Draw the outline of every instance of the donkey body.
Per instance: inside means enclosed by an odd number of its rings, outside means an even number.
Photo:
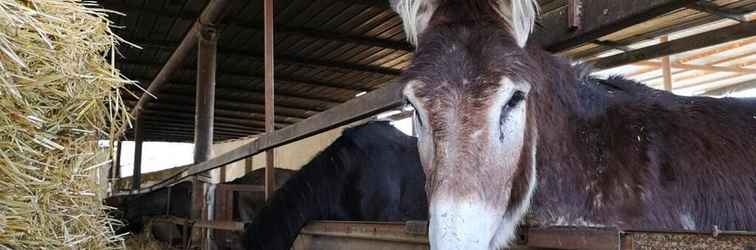
[[[746,99],[695,97],[681,97],[617,77],[602,80],[578,75],[575,79],[552,84],[554,93],[569,94],[570,103],[552,99],[552,104],[539,105],[538,114],[550,114],[537,119],[539,133],[537,165],[538,180],[532,206],[533,222],[548,225],[589,225],[616,226],[624,229],[647,230],[688,230],[711,231],[715,226],[727,230],[756,230],[756,121],[756,99]],[[544,64],[563,71],[570,65],[553,60]]]
[[[245,230],[247,249],[274,250],[290,249],[300,230],[309,220],[349,220],[392,221],[427,220],[427,201],[423,188],[424,178],[418,157],[415,138],[406,135],[386,122],[369,122],[369,123],[345,130],[342,135],[305,165],[273,194]]]
[[[416,109],[415,122],[419,135],[418,147],[425,174],[430,216],[429,237],[433,249],[496,249],[508,245],[517,226],[529,211],[528,223],[536,225],[614,226],[624,229],[711,230],[715,225],[722,229],[756,231],[756,100],[723,98],[683,97],[652,89],[622,78],[597,79],[586,75],[586,67],[555,57],[533,45],[526,45],[535,17],[535,0],[392,0],[392,6],[402,17],[409,40],[418,46],[414,60],[402,76],[406,99]]]

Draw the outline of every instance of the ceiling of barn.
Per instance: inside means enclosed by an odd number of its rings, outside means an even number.
[[[388,6],[388,0],[277,0],[275,6],[275,83],[276,127],[280,128],[297,122],[348,100],[365,91],[373,90],[396,78],[411,58],[412,47],[405,42],[400,20]],[[264,130],[263,33],[262,1],[232,1],[219,25],[215,123],[215,140],[227,140],[260,133]],[[113,15],[114,24],[124,27],[116,31],[123,39],[142,47],[136,48],[124,44],[118,48],[123,57],[118,58],[116,65],[124,75],[145,85],[149,84],[191,27],[208,1],[200,0],[98,0],[105,8],[122,12],[125,16]],[[193,137],[196,70],[196,53],[188,56],[180,70],[172,75],[168,85],[160,91],[159,100],[147,105],[144,112],[146,141],[192,141]],[[653,26],[632,27],[601,39],[622,44],[635,43],[657,37],[664,32],[686,29],[693,23],[706,23],[722,19],[717,16],[693,10],[681,10],[664,17]],[[567,57],[588,58],[613,50],[617,47],[589,43],[563,52]],[[756,1],[720,1],[715,3],[741,11],[753,11]],[[564,10],[567,0],[540,1],[542,13]],[[133,106],[139,98],[126,94],[127,105]],[[130,87],[136,95],[143,94],[135,87]]]

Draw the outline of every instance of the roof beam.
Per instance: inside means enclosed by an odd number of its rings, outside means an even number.
[[[299,65],[311,65],[334,69],[341,71],[345,70],[385,75],[398,76],[401,72],[401,70],[388,67],[377,66],[336,61],[315,59],[292,55],[280,54],[276,56],[276,64]],[[263,61],[264,57],[263,53],[246,50],[242,50],[219,46],[218,51],[218,55],[225,57],[230,57],[237,56],[251,59],[259,61]],[[179,45],[173,42],[156,42],[125,38],[126,40],[143,47],[164,50],[172,50]]]
[[[146,126],[150,127],[149,130],[157,132],[162,131],[169,131],[176,132],[178,131],[187,133],[187,137],[193,135],[194,128],[186,125],[186,123],[173,122],[167,121],[153,121],[145,124]],[[242,129],[230,127],[218,127],[214,132],[215,134],[234,135],[248,135],[256,133],[260,133],[258,129]]]
[[[304,103],[300,103],[293,101],[290,99],[279,98],[279,100],[276,100],[276,107],[282,107],[299,109],[308,111],[314,113],[325,111],[333,105],[311,103],[313,102]],[[226,96],[222,97],[224,98],[219,98],[219,100],[216,100],[216,104],[222,101],[231,101],[224,103],[229,103],[238,104],[246,102],[251,102],[262,103],[264,98],[260,98],[259,96],[253,97],[246,97]],[[162,91],[166,94],[170,94],[174,97],[179,97],[186,98],[194,92],[187,91],[183,90],[174,88],[167,88]],[[172,85],[172,87],[176,87],[178,85]],[[155,102],[159,103],[160,99]]]
[[[723,66],[701,65],[690,64],[678,63],[670,63],[671,68],[676,68],[690,70],[698,70],[720,72],[730,72],[748,74],[756,74],[756,69],[745,68],[736,66]],[[653,62],[640,62],[634,64],[638,65],[647,66],[661,67],[663,63]]]
[[[282,94],[276,94],[277,97],[293,99],[298,99],[303,102],[313,102],[331,105],[336,105],[345,101],[346,100],[323,96],[314,97],[311,95],[305,95],[290,93],[286,93]],[[238,87],[238,86],[227,84],[221,81],[217,81],[218,83],[216,89],[216,95],[222,98],[226,94],[233,94],[258,95],[264,94],[262,90],[258,90]],[[170,89],[180,89],[185,92],[192,92],[196,91],[195,84],[190,82],[174,81],[169,82]],[[145,79],[143,80],[136,80],[139,81],[149,81]]]
[[[685,69],[678,71],[674,73],[677,75],[674,80],[681,83],[688,80],[700,78],[707,75],[723,72],[721,71],[708,71],[704,70],[703,72],[686,75],[681,75],[681,74],[691,70]],[[748,67],[756,63],[756,60],[752,60],[752,61],[740,63],[735,65],[730,65],[726,67],[732,67],[743,68]],[[677,88],[683,88],[700,85],[699,83],[689,83],[685,84],[680,84]],[[739,76],[746,73],[734,72]],[[702,83],[707,83],[706,81]]]
[[[688,51],[715,45],[756,35],[756,21],[741,23],[711,31],[698,34],[643,48],[620,54],[590,61],[597,70],[611,68],[663,56],[680,53]]]
[[[249,119],[255,121],[264,121],[264,117],[261,113],[255,112],[238,111],[228,110],[218,107],[216,107],[215,113],[220,116],[225,117],[241,119]],[[164,110],[176,112],[189,113],[193,112],[193,105],[187,105],[185,104],[181,105],[173,103],[167,102],[160,102],[156,103],[150,103],[146,106],[151,110],[154,110],[158,112]],[[278,115],[276,117],[276,123],[287,124],[292,124],[302,120],[302,118],[298,118]],[[127,100],[126,103],[129,105],[133,105],[135,102]]]
[[[159,113],[151,110],[146,110],[144,114],[150,114],[149,117],[155,120],[164,119],[173,119],[187,123],[193,123],[194,118],[194,114],[190,114],[186,113],[178,112],[163,111]],[[218,124],[223,123],[242,126],[255,127],[264,127],[264,122],[250,120],[246,119],[242,119],[226,117],[215,117],[214,119]],[[282,124],[277,124],[275,127],[280,128],[286,127]]]
[[[220,99],[216,101],[216,107],[221,109],[260,114],[264,114],[264,105],[255,103],[230,101]],[[276,108],[279,112],[278,113],[283,116],[303,119],[309,117],[309,115],[321,112],[314,110],[286,107],[282,107],[277,104]],[[161,94],[158,101],[153,103],[179,105],[194,106],[194,100],[187,100],[188,96],[166,93],[168,94]]]
[[[695,60],[715,55],[746,46],[750,45],[756,41],[756,37],[752,37],[754,38],[750,38],[732,42],[725,45],[710,49],[697,54],[678,59],[674,62],[681,63],[686,63]],[[631,77],[651,72],[656,70],[655,68],[646,69],[637,71],[630,74],[624,75],[627,77]],[[738,56],[731,57],[720,60],[716,62],[708,63],[705,65],[712,65],[725,62],[731,60],[737,59],[742,57]]]
[[[738,22],[744,22],[748,21],[745,16],[741,13],[734,12],[723,8],[713,3],[706,0],[702,0],[694,3],[687,7],[701,12],[708,13],[722,18],[726,18],[731,19]]]
[[[663,35],[670,34],[707,24],[720,20],[719,17],[711,15],[706,15],[684,23],[679,25],[674,25],[660,28],[660,29],[645,33],[635,35],[616,41],[626,44],[632,44],[656,38]],[[591,56],[599,54],[610,49],[606,47],[594,47],[570,55],[574,58],[585,59]],[[742,9],[745,12],[751,12],[756,10],[756,6],[743,6]]]
[[[193,134],[194,128],[189,126],[186,122],[180,121],[179,122],[173,121],[166,121],[160,122],[150,121],[144,129],[147,135],[151,132],[157,134],[168,132],[174,132],[185,133],[189,140],[187,141],[193,141]],[[243,136],[248,135],[251,133],[255,133],[260,129],[250,128],[246,129],[230,128],[223,128],[215,131],[214,130],[215,134],[224,135]],[[133,137],[133,133],[134,132],[130,131],[126,134],[129,138]]]
[[[406,41],[398,41],[367,36],[313,29],[280,25],[276,25],[276,34],[282,34],[295,35],[324,40],[335,41],[351,44],[398,50],[410,52],[414,51],[414,47]],[[128,4],[115,3],[105,5],[110,9],[125,13],[147,13],[161,17],[175,18],[184,21],[192,21],[198,16],[197,13],[185,12],[175,13],[168,13],[161,11]],[[263,28],[260,24],[242,20],[238,18],[227,18],[223,21],[227,25],[234,25],[243,29],[252,30],[263,32]],[[383,3],[387,7],[388,0],[384,1],[374,1]]]
[[[357,86],[351,86],[344,84],[339,84],[309,79],[302,77],[280,74],[276,73],[276,77],[277,83],[287,83],[305,85],[312,87],[323,88],[329,88],[341,91],[348,91],[356,94],[357,93],[363,91],[370,91],[372,88]],[[240,71],[225,69],[219,69],[218,72],[220,77],[231,77],[248,78],[258,80],[262,80],[265,76],[260,73],[254,73],[246,71]],[[160,67],[162,64],[151,62],[143,62],[135,60],[118,60],[117,64],[148,67]],[[179,70],[187,72],[196,73],[196,67],[184,66]]]
[[[569,12],[564,8],[544,14],[540,19],[541,28],[531,37],[551,52],[558,52],[570,49],[584,43],[595,41],[601,37],[625,28],[651,19],[658,16],[683,7],[696,1],[694,0],[641,0],[627,1],[605,0],[593,0],[588,2],[583,1],[579,18],[582,25],[580,29],[576,30],[568,26]]]
[[[145,139],[151,141],[161,141],[182,142],[193,143],[193,132],[176,128],[169,128],[167,129],[145,129]],[[218,137],[215,141],[224,140],[241,137],[248,136],[255,133],[248,134],[244,133],[226,132],[217,131],[213,134]],[[130,134],[127,134],[127,138],[134,137]]]
[[[725,86],[705,91],[702,95],[717,96],[725,95],[730,93],[742,91],[750,89],[756,88],[756,79],[752,80],[751,80],[727,86]]]
[[[756,51],[752,51],[747,53],[735,55],[718,60],[709,63],[703,64],[705,65],[712,66],[737,60],[751,56],[756,55]],[[640,81],[644,81],[642,82],[655,80],[661,78],[659,77],[648,77],[650,78],[645,78]],[[677,80],[684,80],[689,79],[693,77],[698,77],[702,75],[694,75],[696,76],[687,77],[683,77]],[[740,63],[738,67],[744,67],[750,65],[749,63]],[[691,70],[680,70],[682,71],[675,72],[675,74],[679,74],[690,71]]]
[[[175,128],[180,128],[185,129],[189,132],[194,132],[194,127],[192,123],[188,123],[184,120],[180,119],[168,119],[156,118],[159,120],[151,120],[145,123],[153,126],[146,126],[155,130],[159,130],[169,125],[168,127]],[[228,132],[241,133],[243,134],[253,132],[261,132],[261,128],[240,125],[224,124],[221,126],[219,126],[217,132]]]

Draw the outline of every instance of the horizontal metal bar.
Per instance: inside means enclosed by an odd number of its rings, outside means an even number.
[[[404,85],[402,82],[392,82],[381,88],[312,116],[302,121],[273,132],[260,135],[257,140],[241,146],[207,161],[185,166],[183,171],[160,182],[150,187],[141,189],[138,193],[144,193],[179,182],[186,177],[220,167],[248,157],[272,148],[276,147],[332,129],[379,113],[400,106],[403,100],[402,89]]]
[[[190,225],[195,228],[199,228],[214,229],[232,231],[244,231],[245,223],[232,221],[221,221],[193,220],[182,218],[170,216],[168,217],[159,217],[151,219],[153,222],[162,223],[167,223],[179,225]]]

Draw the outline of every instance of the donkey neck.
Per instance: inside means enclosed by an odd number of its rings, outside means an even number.
[[[594,200],[594,195],[586,191],[590,185],[595,185],[596,173],[601,166],[595,166],[592,156],[581,153],[585,147],[592,147],[598,145],[584,145],[592,140],[600,140],[600,136],[593,131],[584,129],[594,118],[597,109],[603,109],[605,96],[586,85],[580,68],[573,67],[568,61],[549,55],[545,51],[531,52],[538,65],[543,65],[544,78],[542,84],[534,83],[535,91],[533,96],[538,130],[537,155],[537,187],[531,211],[536,223],[590,226],[598,223],[587,219],[593,217],[586,205]]]

